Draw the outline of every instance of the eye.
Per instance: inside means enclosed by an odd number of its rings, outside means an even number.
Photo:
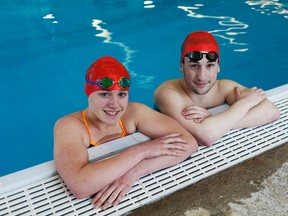
[[[208,63],[207,67],[210,68],[211,68],[215,67],[215,63]]]
[[[189,68],[194,69],[195,69],[199,68],[199,64],[195,63],[190,63],[189,66]]]
[[[127,96],[127,93],[125,92],[121,92],[117,95],[120,95],[118,96],[123,98]]]
[[[100,93],[99,91],[99,95],[102,97],[106,97],[110,96],[110,93],[105,91],[101,91]]]

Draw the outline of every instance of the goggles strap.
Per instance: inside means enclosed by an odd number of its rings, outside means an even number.
[[[86,82],[89,84],[94,84],[102,88],[107,89],[108,89],[113,86],[116,82],[112,79],[108,77],[103,77],[101,78],[97,81],[91,81],[86,78]],[[127,78],[123,76],[117,82],[118,86],[122,89],[125,89],[130,87],[131,85],[131,81]]]
[[[203,57],[204,54],[206,54],[206,59],[212,62],[216,61],[218,58],[218,54],[216,52],[212,52],[204,53],[198,51],[194,51],[194,52],[189,53],[185,56],[188,57],[191,61],[196,62],[200,61]]]

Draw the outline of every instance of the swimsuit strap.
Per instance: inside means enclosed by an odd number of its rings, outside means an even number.
[[[100,144],[95,143],[92,139],[90,131],[87,120],[84,113],[84,109],[81,113],[82,117],[83,120],[89,136],[90,140],[90,146],[93,145],[91,146],[96,146]],[[121,138],[127,135],[127,133],[125,129],[121,120],[119,119],[118,118],[118,122],[123,132],[122,131]]]
[[[90,131],[87,120],[86,119],[84,112],[84,109],[81,113],[83,120],[89,136],[90,140],[90,145],[96,146],[99,145],[92,140]]]
[[[125,129],[121,120],[120,119],[119,117],[118,122],[119,124],[123,132],[122,131],[121,138],[126,136],[127,134],[126,130]]]

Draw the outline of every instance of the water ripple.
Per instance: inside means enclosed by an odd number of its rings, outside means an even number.
[[[249,5],[250,6],[252,6],[251,9],[262,14],[268,15],[268,16],[272,14],[284,15],[282,16],[286,19],[288,19],[288,3],[281,3],[277,0],[259,0],[257,1],[246,1],[245,3]]]
[[[236,37],[237,35],[246,34],[247,32],[243,30],[248,29],[249,25],[237,20],[233,17],[223,16],[214,16],[208,15],[198,14],[194,11],[200,9],[203,5],[198,4],[191,7],[182,6],[178,6],[178,8],[183,10],[188,13],[187,16],[195,18],[199,18],[204,19],[202,18],[209,19],[213,19],[218,20],[219,25],[227,28],[225,29],[208,31],[214,35],[214,36],[218,36],[225,40],[229,41],[229,44],[232,44],[238,46],[246,46],[247,44],[248,43],[244,43],[238,42]],[[248,50],[248,47],[243,47],[245,48],[240,48],[234,49],[234,51],[239,52],[244,52]]]
[[[112,36],[110,36],[114,33],[109,32],[108,29],[104,28],[100,25],[105,24],[102,20],[97,19],[93,19],[92,24],[92,25],[96,30],[102,32],[95,35],[96,37],[100,37],[105,38],[104,43],[114,44],[120,47],[124,51],[125,55],[124,61],[123,64],[129,72],[130,76],[133,77],[138,78],[136,82],[138,87],[146,89],[150,89],[153,85],[153,80],[156,78],[153,76],[149,76],[141,75],[132,70],[129,69],[129,65],[132,61],[132,56],[136,51],[130,49],[128,46],[121,42],[116,42],[112,40]]]

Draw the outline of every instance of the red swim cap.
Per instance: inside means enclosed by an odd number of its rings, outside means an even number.
[[[114,58],[109,56],[105,56],[96,60],[88,69],[86,75],[85,92],[88,97],[89,97],[89,95],[96,91],[106,89],[96,84],[88,83],[86,82],[97,82],[102,78],[110,78],[114,83],[110,88],[109,86],[109,90],[124,90],[119,86],[118,82],[120,78],[125,77],[129,79],[130,81],[130,76],[128,72],[124,66],[117,60]],[[127,90],[130,88],[128,87],[129,88],[124,88]]]
[[[181,55],[180,62],[182,62],[186,55],[191,52],[196,51],[213,51],[217,53],[220,57],[220,53],[218,44],[216,40],[213,35],[207,32],[203,31],[197,31],[189,34],[184,41],[181,48]]]

